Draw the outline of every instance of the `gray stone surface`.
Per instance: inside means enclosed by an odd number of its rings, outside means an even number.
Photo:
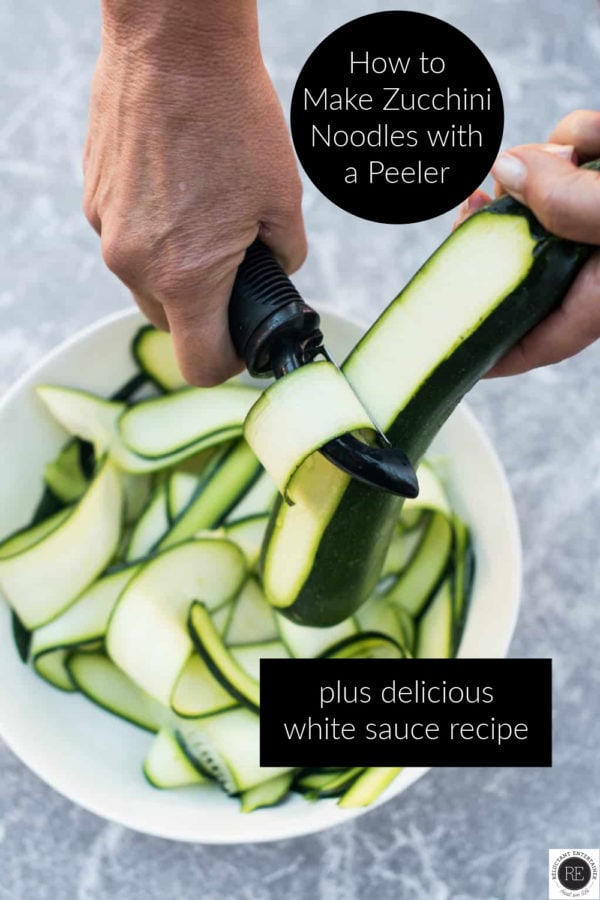
[[[421,898],[425,900],[540,900],[546,896],[546,864],[548,847],[600,846],[600,786],[597,641],[600,626],[598,530],[600,519],[600,434],[597,414],[600,397],[600,351],[597,346],[563,365],[516,379],[479,385],[470,401],[497,445],[515,491],[523,533],[526,566],[523,608],[512,654],[554,657],[556,692],[555,764],[552,770],[436,770],[397,800],[349,825],[315,836],[271,845],[222,848],[186,846],[136,835],[77,809],[31,775],[6,749],[0,749],[0,897],[9,900],[127,900],[168,898],[330,900]],[[88,87],[98,42],[99,17],[95,2],[6,0],[0,6],[0,312],[0,386],[4,387],[59,340],[102,315],[130,302],[126,292],[102,266],[96,238],[80,213],[80,154],[85,128]],[[312,0],[264,0],[261,5],[264,52],[286,107],[299,66],[320,39],[341,22],[371,10],[418,7],[452,21],[482,46],[497,70],[506,100],[506,144],[543,138],[558,118],[575,107],[597,105],[600,12],[592,0],[431,0],[427,4]],[[448,231],[449,215],[431,223],[398,228],[366,223],[340,212],[307,184],[305,206],[312,254],[297,280],[307,295],[370,320]]]

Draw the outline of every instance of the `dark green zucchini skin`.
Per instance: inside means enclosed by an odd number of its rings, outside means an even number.
[[[526,207],[509,197],[504,197],[485,207],[485,211],[503,215],[520,215],[527,220],[536,243],[533,264],[525,279],[451,356],[441,363],[397,417],[387,432],[390,441],[403,449],[415,466],[443,424],[473,385],[516,343],[554,308],[559,305],[576,275],[595,248],[563,240],[549,234]],[[351,480],[321,541],[311,571],[293,604],[278,610],[296,623],[317,627],[334,625],[351,615],[366,601],[374,588],[382,567],[402,501]],[[600,170],[600,162],[589,166]],[[276,509],[270,522],[275,521]]]

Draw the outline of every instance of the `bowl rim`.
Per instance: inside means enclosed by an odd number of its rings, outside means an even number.
[[[258,843],[282,840],[319,832],[344,823],[374,810],[406,789],[429,771],[430,767],[410,767],[369,807],[341,811],[334,799],[320,800],[314,806],[316,815],[288,819],[278,824],[276,815],[256,822],[256,832],[247,838],[224,834],[194,836],[186,829],[179,830],[171,821],[168,828],[158,829],[153,825],[148,825],[122,805],[119,812],[105,810],[97,795],[91,794],[83,798],[67,779],[55,779],[50,766],[44,766],[43,755],[11,734],[4,721],[0,721],[0,737],[23,764],[47,785],[76,805],[107,821],[118,824],[140,833],[171,840],[202,844],[224,844]],[[511,606],[503,640],[498,645],[502,656],[505,656],[513,636],[521,601],[523,562],[519,523],[510,484],[502,464],[490,439],[478,419],[463,401],[457,411],[469,424],[484,452],[504,501],[505,529],[508,536],[511,556],[510,583],[507,593]],[[128,307],[103,316],[65,339],[24,372],[0,397],[0,414],[35,378],[38,372],[80,343],[96,333],[126,320],[139,320],[141,325],[146,321],[137,309]],[[366,324],[348,315],[344,315],[322,304],[322,311],[329,319],[339,321],[345,325],[364,328]],[[264,811],[273,814],[277,809]]]

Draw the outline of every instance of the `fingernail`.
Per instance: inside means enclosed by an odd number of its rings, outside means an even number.
[[[540,149],[546,152],[560,157],[570,161],[575,161],[575,149],[573,145],[565,145],[553,143],[548,143],[540,146]]]
[[[497,158],[492,170],[493,176],[510,192],[520,192],[524,185],[527,173],[526,168],[521,160],[507,152],[503,152]]]

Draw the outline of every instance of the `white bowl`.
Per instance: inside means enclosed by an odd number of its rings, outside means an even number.
[[[0,684],[0,734],[16,754],[38,776],[69,799],[96,814],[136,830],[171,839],[208,843],[230,843],[274,840],[313,832],[346,821],[364,810],[341,810],[332,799],[311,803],[296,795],[278,808],[240,815],[237,802],[213,787],[160,791],[148,786],[141,773],[141,763],[149,743],[149,735],[99,709],[80,696],[55,691],[21,663],[13,646],[9,610],[0,602]],[[448,487],[455,507],[473,528],[477,565],[470,611],[459,655],[466,657],[501,657],[506,654],[517,616],[521,578],[521,556],[518,526],[509,486],[498,458],[475,417],[462,405],[451,417],[436,440],[433,452],[447,458]],[[54,350],[12,388],[0,402],[0,537],[27,523],[40,493],[43,467],[65,439],[64,433],[48,418],[34,394],[36,383],[65,384],[108,394],[136,372],[129,351],[130,339],[143,320],[136,311],[127,311],[108,318],[83,331]],[[359,326],[329,313],[322,316],[326,342],[336,359],[341,359],[362,333]],[[378,805],[398,795],[428,770],[410,767],[400,775],[374,805]]]

